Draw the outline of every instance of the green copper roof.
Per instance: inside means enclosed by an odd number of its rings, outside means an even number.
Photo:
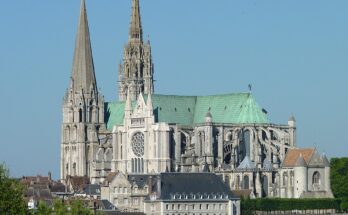
[[[196,97],[192,96],[172,96],[156,95],[152,95],[152,101],[154,110],[154,114],[157,122],[164,122],[180,124],[185,125],[192,125],[194,114],[196,101]]]
[[[210,112],[213,118],[214,123],[250,124],[260,124],[269,123],[266,115],[258,105],[252,95],[248,93],[237,93],[233,94],[206,96],[182,96],[160,95],[152,95],[153,108],[156,122],[164,122],[185,125],[191,125],[204,123],[206,114]],[[117,102],[113,103],[105,103],[106,111],[105,110],[106,116],[107,127],[110,131],[114,125],[122,125],[123,123],[125,102]],[[145,102],[148,96],[144,96]]]
[[[117,102],[113,103],[109,102],[107,103],[105,103],[105,117],[106,125],[108,130],[112,130],[114,125],[122,125],[123,123],[124,116],[125,102]]]

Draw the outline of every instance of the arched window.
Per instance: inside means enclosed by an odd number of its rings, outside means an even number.
[[[74,110],[75,109],[71,108],[69,110],[69,122],[74,122]]]
[[[294,186],[294,172],[290,172],[290,186]]]
[[[131,166],[132,164],[131,168],[131,172],[134,173],[135,171],[135,165],[134,158],[132,158],[131,161]]]
[[[243,133],[243,141],[245,149],[245,153],[243,157],[246,155],[250,155],[250,151],[251,137],[251,132],[249,130],[245,130]]]
[[[144,171],[144,162],[142,157],[141,159],[141,167],[140,170],[142,174]]]
[[[139,158],[137,158],[138,162],[137,171],[139,174],[141,171],[141,159]]]
[[[283,175],[283,186],[287,186],[288,182],[288,176],[286,172],[284,172]]]
[[[89,122],[91,122],[92,124],[93,120],[93,107],[90,107],[89,114]]]
[[[239,190],[240,186],[240,177],[238,174],[236,182],[236,190]]]
[[[76,163],[73,163],[73,175],[76,176]]]
[[[70,174],[69,173],[69,164],[67,162],[66,167],[66,175]]]
[[[249,178],[246,174],[243,178],[243,189],[249,189]]]
[[[67,142],[70,140],[70,128],[68,125],[65,129],[65,139],[64,137],[66,143]]]
[[[82,113],[82,109],[79,109],[79,122],[81,123],[83,119]]]
[[[317,170],[316,172],[314,172],[313,176],[312,183],[318,185],[320,184],[320,174]]]

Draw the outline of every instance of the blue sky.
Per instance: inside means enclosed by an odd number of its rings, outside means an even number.
[[[247,91],[249,82],[253,85],[253,93],[260,106],[268,110],[272,122],[285,124],[292,113],[296,116],[298,129],[298,146],[304,147],[316,146],[320,152],[324,152],[330,157],[348,156],[348,139],[346,125],[348,118],[348,97],[347,93],[348,69],[348,1],[344,0],[286,0],[282,1],[276,0],[261,1],[257,0],[141,0],[141,7],[144,35],[150,35],[155,67],[156,92],[162,94],[201,95]],[[0,131],[1,137],[0,161],[6,162],[14,176],[45,174],[50,170],[55,178],[59,178],[60,134],[61,112],[62,99],[69,82],[72,64],[74,44],[80,5],[79,0],[61,0],[57,1],[37,0],[13,0],[0,2],[0,99]],[[121,59],[124,44],[127,40],[131,5],[130,0],[87,0],[87,5],[97,81],[107,101],[117,100],[117,66]]]

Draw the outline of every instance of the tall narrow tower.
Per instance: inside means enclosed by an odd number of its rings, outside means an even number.
[[[61,144],[61,179],[65,180],[68,175],[73,176],[90,176],[92,168],[91,164],[98,148],[98,131],[104,124],[104,98],[98,91],[94,68],[92,53],[89,30],[86,9],[85,0],[81,0],[81,8],[76,41],[73,64],[70,86],[67,90],[63,103],[63,118]]]
[[[129,33],[129,42],[125,45],[124,52],[123,61],[119,67],[119,101],[125,101],[129,92],[132,100],[136,100],[141,93],[145,94],[154,93],[154,85],[153,74],[154,72],[151,54],[151,48],[149,40],[145,44],[143,41],[143,33],[141,21],[140,11],[139,0],[132,0],[132,12]]]

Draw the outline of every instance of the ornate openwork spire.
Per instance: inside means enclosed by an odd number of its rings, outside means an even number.
[[[138,40],[142,41],[143,39],[143,35],[141,21],[140,11],[139,0],[132,0],[132,11],[130,27],[129,35],[129,39],[132,40]]]
[[[86,8],[85,0],[81,0],[81,5],[79,21],[75,48],[73,65],[72,72],[72,77],[73,89],[77,91],[83,89],[86,93],[92,88],[97,89],[96,82],[92,53],[90,37],[88,22]]]

